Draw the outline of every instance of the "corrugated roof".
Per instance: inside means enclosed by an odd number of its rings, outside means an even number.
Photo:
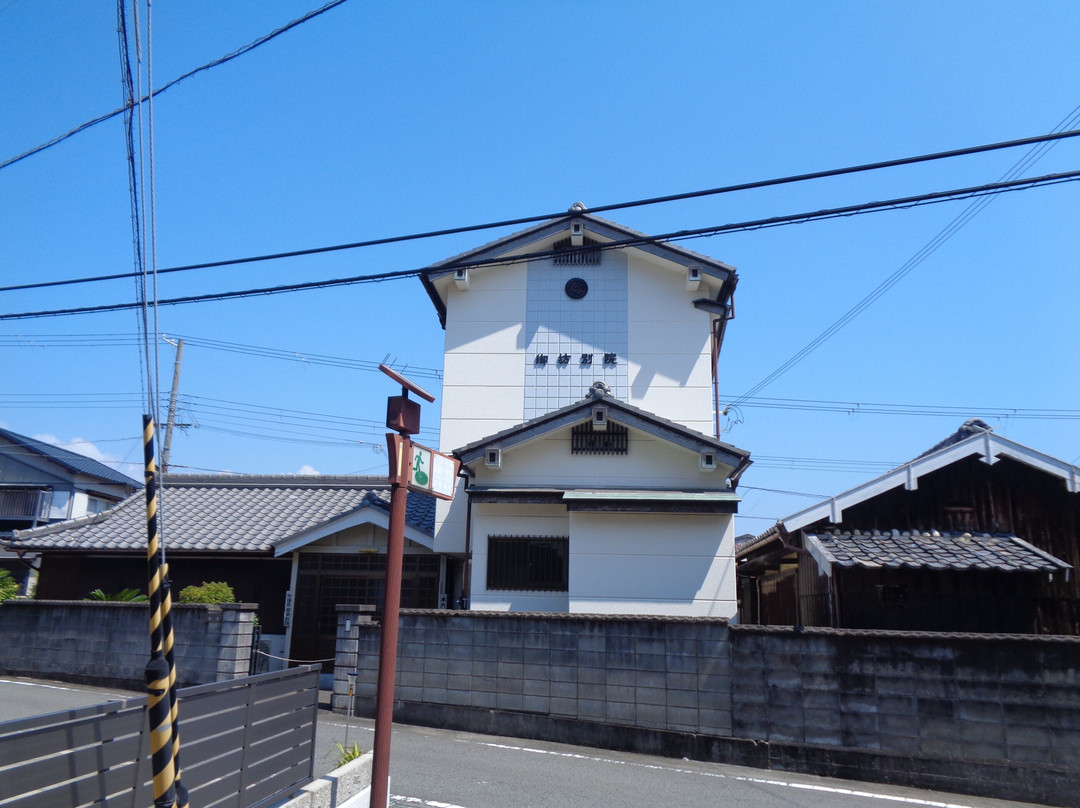
[[[166,475],[160,492],[161,534],[168,550],[249,553],[269,552],[273,544],[353,512],[372,507],[389,512],[390,488],[385,478],[345,477],[220,475]],[[45,527],[15,532],[10,546],[38,551],[69,550],[81,552],[104,551],[135,551],[146,547],[145,496],[140,492],[102,513]],[[407,526],[433,536],[435,500],[430,496],[409,492],[406,518]]]
[[[142,484],[100,462],[88,457],[0,427],[0,437],[20,446],[29,452],[52,462],[71,472],[96,478],[103,481],[141,489]]]
[[[987,570],[1007,572],[1053,572],[1072,568],[1069,564],[1033,546],[1014,535],[927,531],[822,531],[805,534],[805,547],[822,567],[903,568],[938,570]]]

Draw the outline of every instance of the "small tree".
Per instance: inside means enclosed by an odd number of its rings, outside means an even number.
[[[216,604],[235,603],[236,599],[232,587],[224,582],[203,582],[201,586],[189,586],[182,589],[179,595],[179,603],[184,604],[201,603]]]

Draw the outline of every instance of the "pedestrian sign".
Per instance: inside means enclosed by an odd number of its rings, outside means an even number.
[[[411,443],[411,455],[408,472],[407,486],[410,490],[433,495],[438,498],[449,500],[453,498],[457,482],[457,474],[461,463],[456,459],[415,443]]]

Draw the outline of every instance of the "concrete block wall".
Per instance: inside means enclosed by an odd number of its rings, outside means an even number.
[[[729,625],[719,619],[406,610],[400,619],[394,721],[677,756],[1080,808],[1080,638],[853,631]],[[356,711],[373,715],[379,650],[379,625],[351,622],[352,633],[339,642],[338,677],[357,669]],[[345,689],[335,709],[348,706]]]
[[[729,737],[732,725],[728,625],[724,619],[434,611],[408,610],[401,617],[396,677],[396,698],[399,702],[531,715],[580,722]],[[358,703],[369,706],[374,702],[378,662],[379,632],[375,624],[361,627],[356,639]]]
[[[143,670],[150,656],[149,608],[147,603],[11,600],[0,603],[0,673],[115,686],[138,690],[144,689]],[[248,675],[256,604],[173,605],[172,610],[178,683],[182,686],[209,683]]]
[[[990,760],[1022,766],[1080,772],[1080,637],[1056,637],[852,631],[743,626],[732,628],[732,671],[735,735],[781,744],[872,750],[908,758]]]

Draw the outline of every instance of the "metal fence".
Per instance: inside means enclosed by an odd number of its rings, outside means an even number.
[[[179,690],[182,779],[190,794],[190,804],[199,808],[263,808],[313,780],[319,666],[309,666]],[[153,804],[146,698],[140,698],[0,723],[0,808],[77,808],[102,805],[144,808]]]

